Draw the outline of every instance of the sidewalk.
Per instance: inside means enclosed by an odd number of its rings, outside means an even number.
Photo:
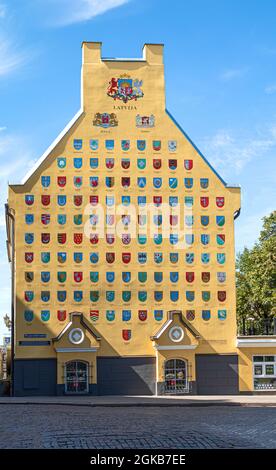
[[[101,407],[131,407],[135,406],[150,407],[167,407],[174,406],[189,407],[194,406],[198,407],[215,406],[232,406],[255,407],[276,407],[276,395],[240,395],[235,396],[147,396],[69,396],[47,397],[0,397],[0,405],[10,404],[19,405],[65,405],[78,406]]]

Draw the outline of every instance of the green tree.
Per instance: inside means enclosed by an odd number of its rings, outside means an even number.
[[[246,248],[237,256],[236,274],[237,296],[237,314],[239,327],[242,325],[243,319],[254,318],[258,333],[263,333],[263,323],[276,316],[276,210],[263,219],[263,226],[258,242],[250,249]]]

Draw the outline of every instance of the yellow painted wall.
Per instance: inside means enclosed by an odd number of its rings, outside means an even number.
[[[102,338],[100,355],[156,355],[150,337],[161,325],[153,317],[153,309],[164,310],[164,323],[167,310],[180,309],[185,313],[187,309],[195,309],[196,315],[193,324],[202,337],[198,353],[235,353],[236,327],[235,296],[234,213],[240,206],[240,188],[229,188],[225,186],[165,111],[165,97],[162,46],[150,45],[145,48],[145,61],[102,61],[100,57],[100,44],[83,43],[83,114],[23,185],[13,185],[9,187],[9,207],[15,211],[16,263],[16,357],[56,357],[55,347],[19,347],[18,341],[24,339],[25,333],[46,333],[49,339],[58,335],[67,323],[69,311],[81,311]],[[154,195],[161,195],[166,203],[170,195],[178,196],[182,206],[185,196],[194,196],[194,245],[188,250],[179,250],[179,262],[173,266],[168,259],[169,253],[175,251],[167,239],[158,247],[149,237],[146,245],[140,246],[135,238],[129,246],[123,246],[119,239],[115,239],[115,245],[109,246],[101,239],[95,249],[84,236],[83,245],[74,245],[72,233],[82,233],[84,226],[73,226],[73,215],[82,214],[91,194],[99,194],[99,202],[104,204],[106,195],[114,195],[118,201],[122,195],[129,195],[137,207],[137,196],[146,195],[149,203]],[[143,81],[143,98],[125,104],[121,101],[115,101],[107,95],[108,84],[112,77],[120,77],[123,73]],[[105,129],[93,126],[94,114],[100,112],[115,113],[118,120],[118,127]],[[151,129],[136,128],[136,114],[155,116],[155,126]],[[51,271],[51,285],[43,285],[40,280],[40,271]],[[51,290],[51,299],[47,306],[40,301],[40,290]],[[121,271],[132,271],[132,282],[124,287],[121,279]],[[90,265],[88,258],[91,251],[98,251],[101,257],[98,265]],[[104,251],[116,252],[116,264],[106,265]],[[24,298],[24,290],[35,290],[35,300],[26,306]],[[117,297],[113,305],[105,301],[105,290],[115,290]],[[121,290],[132,290],[132,298],[130,304],[123,304],[121,297]],[[209,233],[211,238],[209,248],[204,248],[199,241],[201,233]],[[44,266],[40,260],[40,251],[51,251],[51,262]],[[57,265],[56,253],[60,251],[67,251],[67,264]],[[99,285],[91,285],[89,277],[89,271],[100,271]],[[85,255],[82,265],[73,263],[73,251],[82,251]],[[145,266],[137,264],[138,251],[147,251],[148,261]],[[105,271],[116,271],[116,280],[111,287],[105,280]],[[57,302],[56,290],[68,290],[65,305]],[[101,297],[99,303],[90,303],[89,290],[99,290]],[[24,311],[27,307],[34,310],[35,318],[30,324],[24,320]],[[139,290],[148,290],[148,299],[145,305],[139,302],[136,295]],[[164,279],[162,285],[154,284],[153,272],[163,270]],[[85,299],[80,303],[74,302],[72,290],[83,290]],[[132,252],[132,264],[124,265],[121,260],[121,252]],[[136,139],[146,139],[148,148],[143,152],[137,152]],[[148,282],[144,285],[138,282],[137,271],[148,271]],[[128,322],[122,322],[121,312],[123,308],[132,310],[132,319]],[[163,265],[156,265],[153,260],[153,251],[164,253]],[[58,284],[56,271],[67,271],[67,280],[64,285]],[[35,240],[32,246],[25,244],[24,232],[34,232]],[[94,191],[89,185],[89,176],[99,176],[99,187]],[[67,194],[67,205],[63,208],[56,204],[58,194]],[[189,286],[185,279],[185,271],[195,271],[195,282]],[[82,194],[84,201],[80,209],[73,205],[73,195]],[[147,187],[139,190],[136,180],[138,176],[147,176]],[[188,303],[185,298],[185,290],[194,290],[196,294],[195,302]],[[227,271],[227,281],[220,285],[216,278],[217,271]],[[73,279],[73,271],[83,271],[84,278],[82,283],[76,284]],[[153,296],[154,290],[164,290],[164,298],[161,303],[155,302]],[[186,251],[194,252],[196,258],[192,266],[185,263]],[[179,271],[179,282],[172,285],[169,279],[169,271]],[[147,158],[146,170],[137,170],[136,158]],[[163,177],[162,189],[153,189],[152,177]],[[170,302],[169,290],[180,290],[179,302]],[[83,176],[83,187],[77,190],[73,184],[73,176]],[[115,176],[115,187],[109,190],[105,184],[105,176]],[[200,258],[202,252],[210,252],[211,260],[208,266],[202,264]],[[40,313],[43,309],[51,311],[50,322],[41,322]],[[183,177],[191,177],[195,180],[193,189],[184,188]],[[211,271],[211,280],[207,285],[201,281],[201,271]],[[121,180],[123,176],[131,176],[131,185],[129,189],[122,189]],[[47,207],[42,207],[41,194],[51,194],[51,204]],[[216,234],[226,234],[226,241],[223,247],[216,246]],[[100,310],[99,321],[91,322],[89,315],[90,309]],[[211,301],[204,303],[201,299],[201,290],[211,290]],[[104,316],[107,309],[116,311],[116,319],[109,323]],[[105,149],[105,139],[115,139],[115,151],[109,151]],[[77,171],[73,165],[73,157],[83,157],[83,167]],[[35,261],[31,265],[25,263],[25,252],[35,252]],[[57,158],[63,156],[68,160],[65,170],[57,168]],[[99,157],[99,168],[93,171],[89,165],[90,157]],[[67,176],[67,186],[62,190],[57,184],[57,176]],[[32,283],[27,283],[24,278],[25,271],[34,271],[36,277]],[[148,309],[148,319],[143,322],[138,319],[138,309]],[[226,264],[221,266],[217,263],[216,256],[218,252],[226,253]],[[41,233],[51,233],[50,245],[43,245],[40,239]],[[217,290],[227,290],[227,302],[218,302]],[[131,341],[123,341],[121,329],[132,329]],[[67,223],[64,227],[57,224],[57,214],[67,214]],[[106,157],[115,157],[114,170],[108,170],[105,166]],[[99,151],[92,151],[89,146],[89,139],[99,139]],[[177,170],[168,170],[168,158],[179,160]],[[33,213],[36,221],[30,226],[25,224],[25,213]],[[211,319],[205,322],[201,317],[201,309],[211,309]],[[210,200],[209,208],[203,209],[200,204],[200,196],[208,196]],[[67,232],[67,241],[65,245],[58,245],[57,234]],[[25,203],[25,194],[32,194],[35,198],[34,206],[28,207]],[[40,220],[43,213],[51,214],[51,223],[45,227]],[[67,320],[61,323],[57,318],[56,311],[67,310]],[[41,176],[51,176],[50,188],[41,187]],[[77,152],[73,146],[73,139],[83,139],[83,149]],[[123,153],[121,146],[121,139],[130,139],[130,150]],[[220,214],[225,215],[225,227],[217,227],[215,218]],[[121,158],[131,158],[130,170],[122,170]],[[177,189],[169,189],[168,177],[178,177]],[[209,227],[201,227],[200,215],[210,215]],[[154,170],[152,162],[153,158],[162,159],[162,170]],[[226,321],[218,320],[217,309],[227,309]],[[177,140],[176,152],[169,152],[167,140]],[[153,151],[152,140],[162,140],[161,151]],[[193,169],[189,171],[184,169],[184,159],[193,159]],[[209,178],[209,188],[205,190],[200,188],[200,178]],[[225,197],[225,206],[220,210],[216,205],[216,197]],[[89,217],[84,215],[84,224]]]
[[[275,355],[276,348],[271,347],[267,347],[263,348],[261,347],[255,348],[251,347],[249,348],[242,348],[238,349],[239,363],[239,388],[240,392],[250,392],[254,390],[253,377],[253,356],[259,355],[262,356]]]

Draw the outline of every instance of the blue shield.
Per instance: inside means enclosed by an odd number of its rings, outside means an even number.
[[[210,319],[211,314],[210,310],[202,310],[202,319],[206,321]]]
[[[144,234],[138,234],[138,242],[141,246],[142,245],[146,244],[147,240],[147,236]]]
[[[122,294],[122,298],[123,302],[129,302],[131,299],[131,292],[129,291],[123,291]]]
[[[123,310],[122,313],[122,321],[130,321],[131,319],[131,310]]]
[[[194,242],[194,234],[185,234],[185,241],[187,245],[192,245]]]
[[[208,226],[209,222],[209,216],[205,215],[203,216],[201,216],[201,224],[204,226]]]
[[[224,264],[226,259],[226,257],[225,253],[217,253],[217,262],[220,264]]]
[[[201,234],[201,243],[204,245],[208,245],[210,241],[210,235],[206,234]]]
[[[193,178],[184,178],[184,184],[187,189],[191,189],[193,186]]]
[[[28,226],[29,225],[33,224],[34,220],[34,214],[26,214],[25,217],[25,222]]]
[[[59,206],[65,206],[67,201],[66,195],[58,195],[57,200]]]
[[[186,215],[185,218],[185,225],[189,227],[193,226],[194,222],[194,216],[190,215]]]
[[[49,302],[50,298],[50,291],[41,291],[41,300],[44,302]]]
[[[65,291],[57,291],[57,298],[59,302],[63,302],[65,301],[67,296],[67,292]]]
[[[202,253],[201,256],[201,260],[203,264],[208,264],[210,261],[210,254],[208,253]]]
[[[131,281],[131,273],[129,272],[122,272],[122,278],[123,282],[128,283]]]
[[[82,149],[82,139],[74,139],[73,143],[74,149],[78,151]]]
[[[98,158],[90,158],[90,168],[92,169],[96,169],[98,168],[99,160]]]
[[[113,283],[115,279],[115,273],[113,272],[106,272],[106,281],[109,283]]]
[[[154,178],[153,179],[153,186],[158,189],[161,188],[162,184],[162,178],[156,177]]]
[[[25,243],[28,244],[32,244],[34,240],[34,234],[32,233],[25,233]]]
[[[138,281],[142,283],[145,283],[147,280],[147,272],[138,272]]]
[[[50,176],[42,176],[41,179],[41,183],[43,187],[49,187],[50,185]]]
[[[154,261],[156,264],[160,264],[163,260],[163,254],[159,252],[155,252],[154,255]]]
[[[74,216],[74,224],[78,226],[82,224],[83,218],[82,214],[77,214],[75,215]]]
[[[34,195],[25,195],[25,201],[26,205],[31,206],[29,205],[33,205],[34,201]]]
[[[73,161],[74,163],[74,168],[79,169],[82,167],[82,158],[80,157],[75,157]]]
[[[154,291],[154,300],[159,302],[163,300],[163,291]]]
[[[174,302],[178,301],[179,297],[179,291],[170,291],[170,299],[173,303]]]
[[[42,252],[41,255],[41,259],[42,263],[48,263],[50,260],[50,252]]]
[[[130,196],[122,196],[122,203],[124,206],[128,206],[130,203]]]
[[[186,291],[186,299],[189,303],[190,302],[194,301],[195,297],[195,295],[194,291]]]
[[[46,271],[47,272],[41,272],[41,282],[42,282],[46,283],[50,281],[50,272]]]
[[[191,264],[194,262],[194,253],[186,253],[186,263]]]
[[[178,182],[177,178],[169,178],[169,186],[172,190],[173,189],[177,188],[178,184]]]
[[[178,261],[179,257],[178,253],[170,253],[170,261],[172,264],[176,264]]]
[[[41,313],[41,320],[45,322],[45,321],[49,321],[50,317],[50,311],[48,310],[42,310]]]
[[[123,151],[128,151],[130,148],[130,140],[122,140],[121,143],[121,147]]]
[[[99,254],[95,252],[91,253],[90,254],[90,261],[93,265],[94,264],[98,263],[99,259]]]
[[[81,291],[74,291],[73,297],[75,302],[81,302],[83,298],[83,292]]]
[[[115,291],[106,291],[106,300],[109,302],[113,302],[115,299]]]
[[[137,165],[138,169],[143,170],[141,169],[145,169],[146,165],[146,159],[142,158],[138,158],[137,161]]]
[[[162,243],[163,237],[162,239],[162,234],[154,234],[154,242],[156,245],[160,245]]]
[[[90,281],[93,283],[97,283],[99,280],[99,272],[90,272]]]
[[[210,291],[202,291],[202,299],[204,302],[208,302],[210,299]]]
[[[25,300],[28,302],[32,302],[34,298],[34,292],[32,291],[25,291]]]
[[[65,225],[66,221],[66,215],[64,214],[58,214],[57,218],[58,222],[58,224],[63,225]]]
[[[170,235],[169,239],[171,244],[174,245],[178,243],[178,234],[170,234]]]
[[[147,292],[145,291],[139,291],[138,294],[138,300],[141,302],[145,302],[147,299]]]
[[[146,185],[146,177],[138,177],[137,179],[137,183],[139,188],[144,188]]]
[[[138,252],[138,262],[141,264],[145,264],[147,261],[147,253],[143,252]]]
[[[178,204],[178,197],[176,196],[169,196],[169,205],[172,207],[176,207]]]
[[[140,151],[144,151],[146,148],[146,141],[144,140],[137,140],[137,149]]]
[[[163,280],[163,273],[161,272],[154,272],[154,281],[157,283],[161,283]]]
[[[94,151],[98,150],[99,143],[97,139],[90,139],[90,148],[93,152]]]
[[[225,222],[225,216],[221,215],[217,215],[219,216],[216,216],[216,223],[219,227],[224,226]]]
[[[207,189],[209,185],[209,181],[208,178],[200,178],[200,185],[202,189]]]
[[[114,150],[114,140],[106,140],[105,143],[106,150],[110,151]]]
[[[106,204],[108,207],[112,207],[114,205],[115,201],[114,196],[106,196]]]
[[[66,167],[66,158],[64,157],[59,157],[58,156],[57,161],[58,168],[62,169]]]
[[[174,283],[178,282],[179,278],[179,273],[177,272],[170,272],[170,280],[173,284]]]
[[[184,202],[186,207],[191,208],[193,205],[193,197],[191,196],[185,196]]]
[[[137,201],[138,201],[138,205],[142,207],[146,205],[146,196],[138,196]]]
[[[113,310],[107,310],[106,313],[106,319],[109,321],[114,321],[115,317],[115,311]]]
[[[25,310],[24,313],[24,318],[26,322],[32,322],[34,317],[34,314],[32,310]]]
[[[163,310],[154,310],[154,319],[157,321],[161,321],[163,318]]]
[[[74,252],[73,256],[74,262],[78,264],[82,262],[83,260],[83,253],[79,252]]]

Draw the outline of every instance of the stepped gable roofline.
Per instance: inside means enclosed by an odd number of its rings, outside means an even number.
[[[151,340],[156,340],[160,338],[161,336],[173,322],[174,316],[178,316],[179,320],[183,325],[186,329],[187,328],[196,339],[200,339],[200,335],[198,331],[193,327],[189,321],[184,318],[183,319],[182,311],[180,310],[171,310],[173,311],[168,311],[168,319],[158,331],[155,335],[151,336]]]
[[[59,334],[59,335],[51,340],[54,342],[55,342],[59,341],[69,328],[72,326],[74,317],[79,317],[80,321],[80,324],[98,341],[102,340],[101,339],[101,337],[94,332],[86,322],[82,313],[80,312],[74,312],[70,313],[70,321],[65,327]]]

